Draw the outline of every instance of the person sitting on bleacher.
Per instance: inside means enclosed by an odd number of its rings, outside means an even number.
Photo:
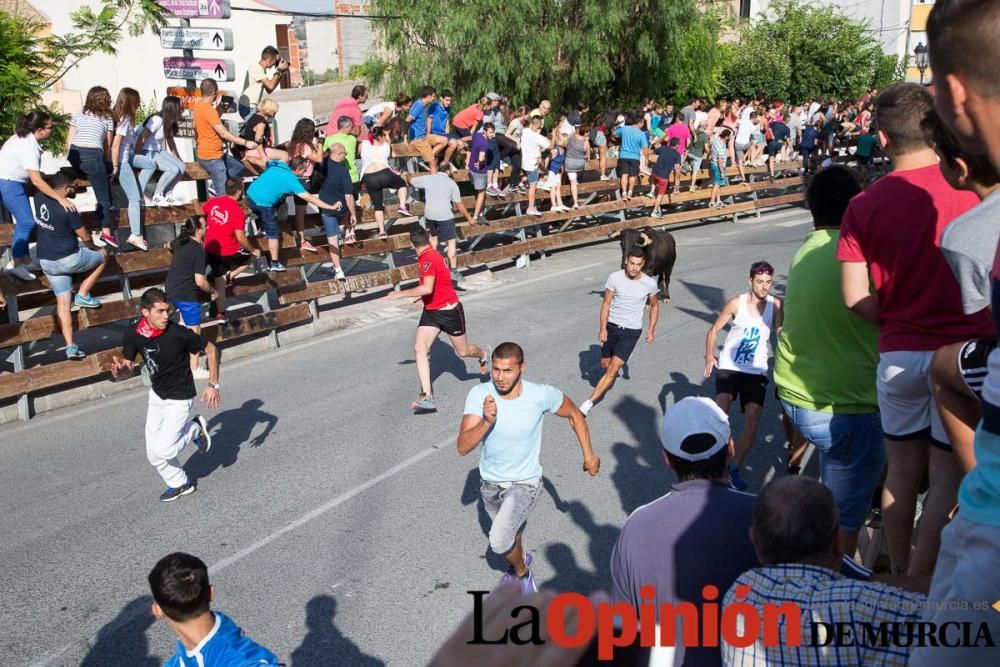
[[[280,241],[280,229],[278,223],[276,210],[289,195],[294,195],[319,208],[327,210],[339,210],[324,202],[316,195],[308,193],[300,180],[306,173],[308,166],[308,158],[294,157],[287,163],[276,161],[270,161],[267,168],[247,189],[247,204],[262,225],[268,240],[268,246],[270,261],[269,271],[283,272],[287,268],[279,261]]]
[[[107,253],[103,250],[94,250],[80,245],[79,241],[92,242],[91,236],[78,212],[66,209],[60,202],[74,196],[75,188],[70,177],[60,172],[47,178],[48,184],[58,197],[54,198],[43,192],[36,192],[34,199],[36,223],[37,255],[42,269],[56,298],[57,306],[56,311],[62,334],[66,343],[66,355],[69,360],[83,359],[87,355],[73,340],[73,323],[70,300],[75,274],[86,274],[73,301],[75,305],[85,308],[97,308],[101,306],[101,301],[89,293],[101,275],[107,263]]]
[[[260,257],[261,251],[249,244],[245,231],[245,215],[239,203],[244,197],[242,182],[240,178],[229,178],[226,182],[225,194],[210,199],[203,206],[207,227],[204,243],[206,260],[212,272],[217,295],[215,301],[215,320],[222,325],[226,322],[225,307],[226,289],[232,282],[234,278],[249,267],[249,256]]]

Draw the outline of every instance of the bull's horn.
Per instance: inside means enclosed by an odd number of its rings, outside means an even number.
[[[645,247],[651,245],[652,242],[650,237],[645,233],[640,233],[640,238],[643,242],[639,244],[641,247]]]

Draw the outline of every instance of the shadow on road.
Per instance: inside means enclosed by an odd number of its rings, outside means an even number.
[[[258,399],[250,399],[240,406],[217,414],[208,422],[209,430],[213,438],[212,448],[207,453],[192,457],[184,468],[193,481],[207,477],[218,468],[225,468],[234,464],[244,443],[254,448],[263,445],[278,422],[278,417],[262,410],[263,402]],[[264,425],[263,431],[251,439],[252,434],[260,424]]]
[[[589,538],[588,552],[594,571],[587,570],[580,566],[571,547],[563,543],[550,544],[546,549],[546,555],[556,574],[544,583],[545,587],[561,592],[576,592],[587,594],[600,590],[609,591],[611,582],[608,574],[611,553],[619,533],[619,527],[611,524],[597,524],[587,506],[578,501],[571,501],[565,504],[568,512],[573,520]]]
[[[431,379],[432,383],[445,373],[450,372],[458,381],[477,380],[482,381],[483,377],[477,372],[469,372],[466,363],[476,363],[474,359],[462,359],[457,356],[452,346],[440,338],[435,339],[429,352],[429,358],[431,366]],[[398,365],[415,365],[415,358],[408,358],[396,363]]]
[[[152,596],[144,596],[134,600],[124,607],[115,618],[100,630],[93,646],[81,662],[81,667],[105,667],[109,665],[115,665],[123,667],[157,667],[165,661],[149,653],[149,642],[145,633],[155,621],[151,611]]]
[[[707,396],[711,397],[714,393],[714,388],[710,389],[691,382],[685,374],[675,371],[670,373],[671,382],[664,384],[658,395],[658,401],[661,413],[665,412],[667,405],[666,400],[668,396],[672,397],[671,404],[675,404],[684,398],[691,396]]]
[[[306,604],[306,618],[307,634],[300,646],[294,650],[291,656],[291,667],[309,667],[315,665],[349,665],[353,667],[381,667],[385,665],[384,661],[366,654],[337,628],[334,621],[337,609],[337,600],[332,596],[323,594],[314,597]]]
[[[673,480],[663,459],[658,429],[660,418],[657,409],[626,395],[611,409],[629,431],[635,445],[619,441],[610,448],[616,464],[611,477],[619,496],[623,510],[628,513],[665,493]]]
[[[702,304],[708,312],[678,306],[678,310],[711,324],[715,322],[717,316],[725,304],[725,293],[720,287],[699,284],[681,279],[680,281]]]

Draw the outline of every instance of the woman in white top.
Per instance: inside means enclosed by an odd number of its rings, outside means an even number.
[[[39,191],[54,199],[67,211],[76,211],[76,207],[69,199],[62,197],[51,188],[42,176],[40,162],[43,150],[39,142],[47,139],[52,135],[53,123],[50,115],[42,111],[32,111],[18,118],[15,135],[7,139],[0,150],[0,204],[14,217],[15,225],[12,242],[12,261],[6,268],[7,272],[25,281],[35,280],[35,275],[25,266],[30,260],[28,242],[35,225],[35,220],[26,188],[29,182]]]
[[[97,85],[88,91],[83,110],[73,116],[67,138],[68,158],[71,165],[86,174],[97,201],[97,212],[103,232],[93,238],[95,245],[101,247],[108,245],[116,249],[118,245],[113,233],[115,223],[113,219],[111,193],[111,170],[109,162],[114,126],[111,110],[111,98],[108,89]]]
[[[362,164],[361,175],[361,182],[366,188],[373,204],[380,239],[386,238],[384,223],[384,201],[383,190],[390,188],[396,189],[399,200],[398,212],[402,216],[409,216],[410,213],[406,206],[408,190],[405,180],[390,167],[389,160],[391,153],[390,135],[379,125],[372,129],[368,139],[362,142],[360,150]]]
[[[140,94],[134,89],[126,87],[119,92],[112,114],[115,128],[111,151],[113,168],[113,173],[117,175],[118,181],[128,200],[128,216],[131,234],[125,242],[141,250],[148,251],[148,245],[141,233],[141,211],[142,197],[132,165],[134,134],[135,114],[140,105]]]
[[[135,153],[133,157],[133,166],[141,170],[138,177],[139,191],[144,194],[151,178],[157,170],[162,172],[159,178],[152,198],[144,197],[145,205],[160,207],[182,206],[187,203],[173,197],[173,188],[185,172],[186,165],[179,155],[175,140],[182,111],[180,100],[177,96],[166,96],[161,106],[161,111],[149,117],[143,125],[135,144]]]

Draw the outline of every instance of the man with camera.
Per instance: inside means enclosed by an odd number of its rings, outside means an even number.
[[[265,93],[269,94],[279,87],[283,75],[289,68],[289,63],[280,57],[279,51],[274,46],[268,46],[262,50],[260,61],[249,68],[245,79],[244,88],[238,101],[238,112],[241,118],[246,120],[254,113]],[[271,75],[267,76],[270,70]]]

